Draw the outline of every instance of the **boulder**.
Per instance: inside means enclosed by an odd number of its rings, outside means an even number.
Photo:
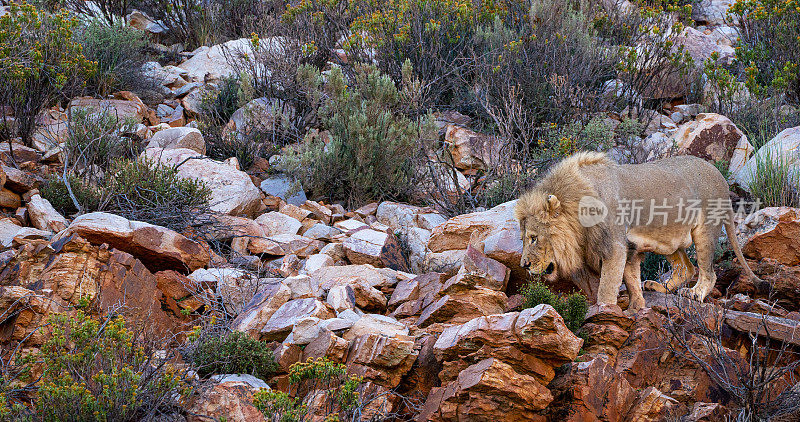
[[[200,422],[210,420],[225,420],[231,422],[255,422],[266,421],[264,415],[253,405],[253,394],[263,387],[253,385],[247,380],[232,378],[222,378],[223,382],[212,384],[201,390],[199,394],[193,395],[188,407],[188,412],[187,422]]]
[[[734,180],[740,187],[749,192],[751,185],[757,174],[759,162],[763,163],[767,161],[771,161],[776,165],[784,165],[789,166],[791,173],[796,177],[799,175],[798,170],[798,159],[800,156],[797,152],[800,148],[800,126],[792,128],[789,128],[782,131],[769,141],[747,160],[743,167],[734,174]]]
[[[438,361],[443,362],[444,368],[440,375],[442,381],[452,380],[465,367],[485,358],[491,357],[499,359],[513,366],[516,371],[533,377],[543,385],[547,385],[554,377],[554,368],[564,363],[574,360],[583,343],[581,339],[574,335],[564,324],[563,320],[550,305],[540,305],[523,311],[486,316],[473,319],[464,324],[448,327],[441,334],[434,345],[434,352]]]
[[[39,194],[35,194],[29,199],[27,206],[29,218],[33,226],[41,230],[47,230],[55,232],[59,232],[67,228],[68,224],[67,220],[57,211],[53,207],[48,200],[42,198]]]
[[[403,335],[397,334],[393,336],[386,334],[372,332],[354,339],[347,355],[347,362],[348,370],[352,373],[363,377],[367,381],[389,388],[396,388],[411,368],[418,354],[413,338]]]
[[[245,307],[239,313],[231,324],[233,330],[241,331],[249,334],[252,338],[257,339],[260,337],[260,333],[270,318],[277,310],[291,299],[291,291],[284,283],[273,283],[267,285],[257,293]]]
[[[368,264],[380,267],[389,267],[404,270],[408,269],[408,265],[400,252],[400,247],[397,241],[393,236],[383,232],[371,229],[363,229],[357,231],[349,236],[343,243],[344,250],[349,261],[354,264]]]
[[[145,13],[134,9],[125,17],[128,25],[134,28],[153,34],[162,34],[167,30],[160,24],[155,21]]]
[[[290,116],[294,114],[294,110],[287,104],[280,100],[265,97],[252,100],[234,112],[229,121],[223,129],[223,134],[233,134],[233,136],[244,136],[253,135],[270,132],[275,129],[276,121],[276,115],[281,115]]]
[[[329,330],[325,329],[320,331],[317,337],[307,344],[303,351],[303,356],[304,360],[321,358],[325,357],[334,362],[340,363],[343,362],[347,354],[350,343],[335,334]]]
[[[58,239],[64,239],[71,235],[78,235],[97,245],[104,243],[131,254],[141,261],[152,271],[157,271],[171,269],[181,272],[188,272],[207,266],[210,260],[210,251],[205,246],[169,229],[143,222],[128,220],[118,215],[101,212],[94,212],[78,216],[63,233],[59,234]]]
[[[202,181],[211,191],[210,208],[214,211],[226,214],[241,216],[251,216],[261,208],[261,193],[246,173],[220,162],[212,160],[199,154],[194,150],[182,148],[170,149],[150,148],[141,153],[148,159],[174,166],[178,165],[178,176],[187,179],[196,179]]]
[[[379,334],[384,336],[393,337],[397,335],[407,336],[410,330],[402,323],[391,317],[377,314],[367,314],[357,320],[353,325],[343,336],[344,339],[349,341],[359,337],[371,334]]]
[[[264,254],[282,256],[293,254],[299,257],[307,257],[318,253],[325,244],[320,241],[307,238],[299,235],[286,233],[262,238],[252,238],[248,247],[251,252],[255,254]]]
[[[691,18],[700,24],[707,25],[721,25],[726,23],[729,18],[727,13],[729,8],[735,3],[735,0],[702,0],[693,4]]]
[[[728,43],[721,42],[720,38],[711,33],[702,32],[688,25],[679,36],[675,37],[675,45],[683,46],[685,51],[689,53],[693,60],[697,71],[701,73],[704,69],[705,63],[711,57],[713,53],[718,53],[719,57],[717,63],[721,65],[728,65],[732,62],[736,55],[734,48]]]
[[[388,289],[396,285],[399,280],[398,275],[395,271],[388,269],[380,269],[367,264],[360,265],[349,265],[324,267],[316,271],[311,274],[312,278],[316,279],[323,290],[327,291],[336,286],[343,286],[356,284],[360,284],[384,290]]]
[[[39,177],[29,172],[5,165],[0,165],[5,176],[4,178],[5,182],[3,186],[6,189],[18,194],[23,194],[39,186],[42,181]]]
[[[513,211],[516,201],[509,201],[486,211],[478,212],[460,215],[450,219],[434,228],[428,246],[433,253],[457,249],[461,250],[466,249],[468,244],[478,245],[491,235],[504,231],[509,231],[512,237],[520,238],[519,231],[519,226],[514,217]],[[519,241],[519,249],[521,255],[521,241]],[[517,258],[517,266],[519,263],[519,258]]]
[[[67,108],[72,108],[86,110],[92,113],[101,112],[107,112],[121,121],[130,119],[138,123],[146,120],[149,115],[147,106],[137,98],[129,100],[127,99],[98,99],[90,97],[79,97],[70,101]]]
[[[460,373],[457,379],[443,386],[432,389],[426,400],[425,406],[418,421],[461,421],[494,422],[500,420],[512,422],[517,421],[544,421],[543,417],[537,415],[536,411],[544,409],[552,402],[553,398],[549,391],[532,377],[518,373],[509,365],[495,358],[488,358],[470,366]]]
[[[273,236],[283,234],[297,235],[302,225],[302,223],[296,219],[282,213],[272,211],[261,215],[255,219],[255,222],[259,224],[262,228],[265,236]]]
[[[685,411],[685,407],[675,399],[664,394],[654,387],[648,387],[639,393],[637,398],[627,416],[626,421],[635,422],[658,422],[663,421],[678,414],[683,414]]]
[[[175,127],[167,129],[161,130],[155,133],[148,141],[147,148],[175,149],[180,148],[190,149],[201,155],[206,154],[206,145],[202,134],[198,129],[189,127]]]
[[[760,210],[746,218],[739,228],[739,242],[743,244],[742,251],[745,256],[757,260],[768,258],[774,259],[783,265],[792,266],[800,265],[800,210],[796,208],[784,207],[768,207]]]
[[[586,362],[573,362],[565,365],[565,370],[561,371],[549,386],[554,397],[553,405],[547,409],[549,420],[556,420],[568,422],[575,422],[584,421],[586,415],[593,415],[598,420],[613,422],[623,422],[637,397],[636,390],[631,386],[623,375],[615,371],[614,367],[604,357],[597,357]]]
[[[444,139],[449,148],[451,154],[456,168],[463,170],[485,170],[491,167],[499,161],[502,143],[493,137],[475,132],[467,128],[451,124],[446,126]]]
[[[672,137],[680,153],[696,156],[707,160],[712,163],[719,162],[729,162],[728,167],[730,174],[735,174],[744,167],[745,163],[752,153],[753,149],[743,132],[736,127],[727,117],[712,113],[700,113],[696,119],[681,125]]]
[[[210,47],[201,47],[197,53],[191,58],[177,66],[187,71],[187,77],[190,81],[199,82],[205,82],[218,80],[224,77],[233,75],[235,71],[228,61],[226,55],[235,54],[248,54],[253,58],[253,51],[251,42],[249,38],[234,39],[223,44],[214,45]]]
[[[13,247],[16,241],[21,241],[24,239],[50,239],[54,234],[50,231],[41,230],[29,227],[22,227],[6,219],[0,220],[0,247],[7,248]]]
[[[154,275],[136,257],[117,249],[112,249],[105,245],[97,246],[76,235],[70,235],[52,243],[42,240],[31,241],[14,250],[7,251],[1,262],[2,285],[16,287],[0,290],[0,305],[9,313],[14,312],[14,318],[7,320],[7,330],[4,338],[16,341],[25,341],[26,346],[40,345],[46,338],[46,333],[39,330],[51,313],[63,313],[82,303],[89,303],[101,313],[110,312],[119,313],[138,327],[142,328],[145,335],[177,334],[181,329],[180,322],[169,313],[162,310],[162,293],[159,289]]]
[[[260,188],[265,194],[277,197],[289,204],[298,206],[304,204],[307,199],[302,187],[299,182],[286,175],[279,174],[270,176],[263,180],[260,184]]]
[[[296,323],[305,318],[312,317],[323,319],[333,318],[335,315],[324,303],[314,298],[299,299],[291,300],[285,303],[272,314],[260,331],[261,338],[269,341],[274,340],[281,341],[290,333]]]

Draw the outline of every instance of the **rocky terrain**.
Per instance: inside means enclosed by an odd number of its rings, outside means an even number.
[[[76,96],[41,111],[29,144],[16,137],[0,144],[0,336],[4,367],[47,348],[53,316],[86,313],[98,318],[121,315],[145,337],[159,340],[154,355],[195,345],[202,331],[240,332],[270,349],[277,365],[269,379],[250,374],[201,374],[185,353],[176,353],[168,364],[186,371],[181,383],[192,388],[172,414],[154,419],[196,421],[329,420],[318,388],[300,395],[293,373],[294,364],[320,359],[346,367],[347,375],[358,377],[360,400],[351,420],[482,421],[800,421],[800,208],[770,205],[737,220],[737,235],[749,265],[762,281],[747,280],[730,251],[721,250],[717,259],[717,288],[702,305],[670,294],[646,292],[647,306],[636,314],[627,311],[627,292],[620,291],[619,306],[593,305],[597,287],[560,280],[547,286],[559,295],[579,291],[588,298],[588,311],[575,332],[551,303],[530,304],[529,276],[520,266],[522,245],[513,200],[455,215],[435,200],[406,203],[384,200],[355,205],[306,194],[295,175],[281,170],[290,148],[256,158],[245,168],[234,153],[223,160],[210,158],[202,119],[206,97],[225,77],[237,74],[228,52],[253,49],[252,37],[187,50],[177,49],[174,64],[146,61],[143,75],[156,82],[160,103],[147,103],[133,91],[119,91],[107,96]],[[196,212],[204,221],[172,228],[128,218],[111,210],[62,213],[46,197],[47,184],[67,173],[73,113],[110,113],[133,122],[123,137],[139,144],[142,162],[174,168],[177,179],[200,181],[208,191],[207,207]],[[618,162],[643,162],[675,154],[695,155],[716,164],[730,182],[734,199],[755,197],[750,188],[763,160],[785,156],[792,175],[797,173],[800,126],[786,128],[756,147],[732,120],[690,94],[680,82],[657,93],[640,93],[642,101],[664,101],[650,116],[639,134],[607,148]],[[507,154],[497,137],[454,110],[436,110],[433,123],[450,161],[454,182],[437,192],[450,199],[481,183],[481,177]],[[706,0],[695,3],[689,26],[677,37],[700,68],[706,59],[733,61],[736,25],[725,18],[730,1]],[[244,134],[257,124],[278,119],[270,98],[260,97],[240,106],[223,125],[226,134]],[[309,404],[305,418],[281,419],[264,411],[257,398],[265,391],[284,391]],[[167,29],[148,14],[135,10],[126,15],[126,24],[147,33],[158,49]],[[31,407],[40,384],[9,380],[2,391],[24,407]],[[746,407],[745,396],[759,404],[759,419],[731,419]],[[603,84],[604,95],[615,97],[626,82],[611,78]],[[610,111],[600,120],[616,129],[626,119]],[[34,380],[44,372],[41,361],[27,364]],[[627,2],[603,2],[619,10],[638,7]],[[1,110],[8,121],[16,122],[11,108]],[[0,16],[11,12],[10,6],[0,6]],[[722,94],[706,92],[711,103]]]

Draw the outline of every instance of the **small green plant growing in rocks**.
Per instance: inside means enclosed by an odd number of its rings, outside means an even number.
[[[59,177],[55,177],[50,179],[39,188],[41,196],[49,201],[56,210],[63,215],[72,215],[79,211],[75,205],[63,180]],[[84,210],[94,211],[98,209],[102,199],[101,193],[98,189],[86,184],[76,177],[72,175],[68,176],[71,189],[76,199]]]
[[[262,389],[254,395],[254,404],[270,421],[297,422],[311,420],[311,415],[324,415],[327,421],[351,420],[347,416],[359,407],[361,399],[358,389],[362,385],[363,379],[355,376],[348,376],[346,365],[339,363],[335,363],[325,358],[319,358],[293,364],[290,368],[289,373],[290,389],[294,394],[279,391]],[[315,399],[319,394],[323,395],[323,400]],[[314,404],[322,406],[322,408],[310,408]]]
[[[565,323],[570,330],[574,332],[579,332],[588,311],[588,303],[586,298],[583,294],[576,292],[566,295],[562,295],[552,292],[546,284],[540,280],[534,280],[522,289],[521,293],[525,300],[523,307],[528,308],[534,307],[540,304],[547,304],[553,307],[562,317]]]
[[[226,333],[220,333],[210,332],[199,335],[195,341],[192,349],[188,355],[197,368],[198,374],[203,377],[215,374],[249,374],[264,380],[269,380],[278,368],[271,350],[267,347],[266,343],[253,339],[245,333],[237,331]]]
[[[164,359],[155,357],[153,350],[141,337],[127,328],[123,317],[117,316],[100,322],[81,311],[77,311],[73,316],[57,315],[50,318],[51,337],[45,342],[37,353],[29,356],[28,363],[41,362],[43,372],[38,382],[38,395],[34,403],[35,420],[50,421],[74,420],[79,421],[137,421],[176,410],[178,402],[190,392],[181,373]]]
[[[762,148],[755,157],[755,166],[752,170],[751,179],[748,187],[751,193],[760,200],[762,205],[766,207],[781,206],[788,206],[793,207],[800,206],[800,177],[788,157],[769,148]]]
[[[105,191],[108,204],[107,209],[131,220],[143,221],[175,230],[181,230],[194,224],[208,208],[211,191],[201,180],[179,177],[177,168],[144,159],[124,159],[115,161],[111,171],[113,175]]]

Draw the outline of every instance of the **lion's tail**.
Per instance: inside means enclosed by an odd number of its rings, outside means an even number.
[[[760,278],[755,275],[748,265],[744,257],[736,237],[736,231],[733,221],[733,213],[731,212],[729,216],[725,221],[725,228],[729,242],[734,251],[736,256],[748,277],[756,282],[761,282]]]

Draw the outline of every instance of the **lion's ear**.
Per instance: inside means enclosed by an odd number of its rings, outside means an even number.
[[[551,216],[557,216],[560,211],[560,202],[558,198],[554,195],[553,196],[552,194],[547,197],[548,211]]]

